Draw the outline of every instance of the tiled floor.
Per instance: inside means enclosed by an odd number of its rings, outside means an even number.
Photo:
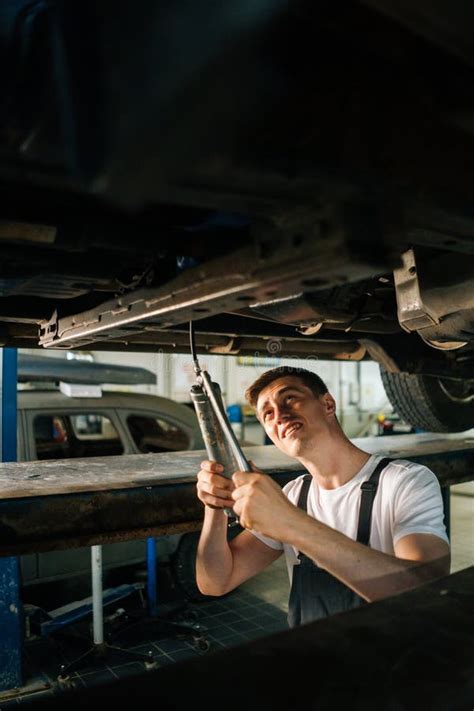
[[[281,559],[267,569],[232,593],[223,598],[190,603],[187,608],[188,623],[195,624],[194,615],[202,630],[189,630],[187,635],[176,634],[147,620],[122,629],[110,642],[146,656],[157,666],[163,666],[195,655],[210,654],[221,649],[286,628],[286,616],[289,587],[285,562]],[[61,665],[69,662],[91,646],[89,623],[75,626],[74,634],[69,630],[63,634],[56,634],[53,639],[32,638],[25,646],[25,679],[30,692],[13,695],[9,698],[0,698],[0,711],[29,703],[43,696],[63,693],[66,688],[57,681]],[[452,572],[474,564],[474,499],[470,494],[470,485],[456,488],[451,497],[452,541]],[[76,687],[100,684],[120,677],[142,673],[148,665],[110,648],[104,658],[88,657],[77,670],[70,673],[68,683]],[[131,616],[137,608],[138,597],[121,604]],[[202,636],[210,645],[208,650],[201,649]],[[122,624],[123,617],[116,622]]]
[[[112,635],[106,639],[111,646],[106,649],[103,657],[92,654],[83,659],[76,670],[71,670],[65,675],[61,668],[91,649],[90,622],[77,624],[48,638],[32,637],[25,644],[25,686],[20,694],[15,693],[0,699],[0,710],[30,703],[43,696],[62,693],[68,689],[99,684],[133,674],[143,673],[146,669],[159,667],[197,655],[207,654],[287,628],[285,607],[287,592],[280,589],[288,588],[286,567],[278,562],[273,571],[264,571],[258,581],[252,581],[223,598],[206,600],[198,603],[183,603],[185,610],[172,616],[173,620],[185,624],[187,628],[172,628],[161,621],[155,623],[145,617],[141,619],[138,595],[120,603],[127,613],[128,622],[123,622],[125,615],[118,618],[115,624],[105,626]],[[259,585],[267,579],[266,595],[259,595]],[[135,652],[143,656],[138,661],[132,657]],[[170,605],[163,605],[163,612],[168,614]],[[67,676],[64,683],[60,676]],[[120,647],[125,651],[119,651],[114,647]]]

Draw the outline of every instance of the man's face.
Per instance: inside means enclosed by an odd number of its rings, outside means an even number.
[[[328,393],[318,398],[297,376],[284,376],[274,381],[261,391],[257,403],[257,415],[267,434],[275,445],[290,456],[304,455],[306,449],[314,447],[317,436],[323,429],[328,420],[329,411],[333,409],[334,401]]]

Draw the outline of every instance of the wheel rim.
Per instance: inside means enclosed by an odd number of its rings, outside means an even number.
[[[462,404],[468,405],[474,402],[474,393],[472,384],[467,382],[451,381],[438,379],[439,386],[443,392],[451,401]]]

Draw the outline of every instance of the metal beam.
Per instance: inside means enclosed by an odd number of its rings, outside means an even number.
[[[200,529],[203,510],[195,491],[195,479],[200,463],[206,456],[204,451],[188,452],[19,463],[0,465],[0,555],[10,555],[43,550],[53,550],[182,532]],[[474,473],[474,439],[468,435],[402,435],[398,436],[366,438],[354,441],[366,451],[420,462],[433,470],[442,486],[472,480]],[[273,446],[245,447],[247,456],[282,485],[301,473],[301,464],[282,454]]]
[[[281,237],[281,227],[271,229],[266,237],[231,254],[188,269],[163,286],[138,290],[106,302],[97,307],[81,313],[61,318],[55,313],[49,321],[43,321],[40,326],[40,345],[47,347],[78,347],[105,338],[125,338],[151,328],[162,329],[194,319],[208,317],[222,312],[235,311],[242,307],[292,295],[309,288],[326,288],[347,282],[348,277],[355,281],[373,276],[387,265],[382,257],[376,260],[354,255],[350,248],[350,227],[341,223],[341,219],[328,215],[322,227],[323,213],[315,210],[285,218],[284,230],[297,235],[293,238]],[[320,250],[323,239],[325,250]]]

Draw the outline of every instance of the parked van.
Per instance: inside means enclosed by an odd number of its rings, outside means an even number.
[[[192,408],[167,398],[130,392],[106,391],[105,386],[96,384],[105,378],[108,384],[124,384],[153,383],[156,379],[153,373],[144,369],[74,361],[19,354],[18,385],[18,461],[44,460],[200,449],[204,447],[197,419]],[[22,586],[27,587],[83,575],[90,573],[90,547],[23,555],[20,559]],[[103,563],[104,573],[120,567],[143,563],[146,558],[146,541],[131,540],[103,546]],[[176,550],[182,535],[156,538],[158,560],[167,560]],[[57,379],[67,377],[68,382]]]

